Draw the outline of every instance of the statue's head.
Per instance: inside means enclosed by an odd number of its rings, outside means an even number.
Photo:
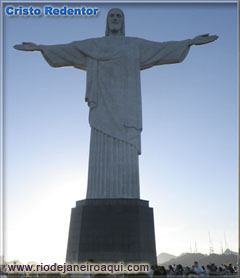
[[[110,10],[109,11],[107,15],[106,25],[106,29],[105,36],[116,35],[126,36],[125,35],[125,28],[124,19],[124,15],[122,10],[118,8],[114,8]]]

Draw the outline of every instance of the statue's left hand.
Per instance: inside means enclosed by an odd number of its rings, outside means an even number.
[[[18,50],[25,51],[39,51],[41,50],[40,46],[34,43],[28,42],[23,42],[22,44],[14,45],[14,48]]]
[[[209,43],[214,41],[218,39],[218,36],[217,35],[213,35],[209,36],[209,34],[203,34],[205,35],[200,35],[195,37],[195,38],[190,41],[190,44],[193,45],[200,45]]]

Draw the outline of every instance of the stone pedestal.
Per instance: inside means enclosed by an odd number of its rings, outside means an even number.
[[[123,262],[128,263],[132,262],[143,263],[156,264],[156,254],[153,213],[153,209],[149,207],[148,201],[136,199],[88,199],[77,201],[76,207],[72,209],[67,251],[66,262],[71,263],[91,261],[104,263],[117,262]]]

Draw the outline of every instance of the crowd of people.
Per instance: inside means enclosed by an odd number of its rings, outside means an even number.
[[[164,276],[170,277],[172,276],[189,277],[195,278],[193,277],[212,276],[216,276],[223,275],[221,276],[232,275],[237,275],[237,267],[232,265],[233,264],[222,264],[219,266],[217,266],[213,263],[206,266],[200,266],[196,260],[193,265],[191,267],[187,266],[185,267],[180,264],[176,265],[169,265],[167,269],[163,266],[153,266],[150,272],[150,277],[157,276]]]

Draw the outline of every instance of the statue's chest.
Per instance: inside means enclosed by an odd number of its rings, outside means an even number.
[[[109,41],[105,43],[101,51],[105,55],[109,57],[109,61],[110,60],[122,59],[125,63],[129,63],[131,62],[139,59],[139,50],[136,44],[128,40],[109,40]]]

